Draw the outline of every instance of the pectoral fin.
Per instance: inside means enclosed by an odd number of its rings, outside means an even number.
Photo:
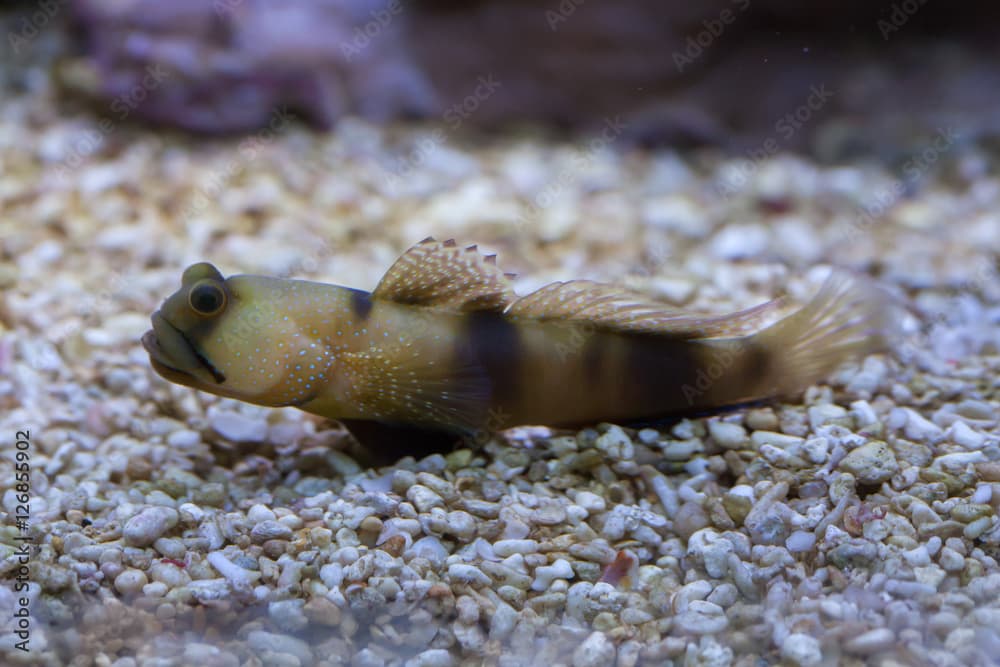
[[[429,423],[442,423],[452,425],[456,430],[473,431],[479,428],[485,419],[492,390],[491,382],[481,365],[471,360],[467,363],[448,365],[430,363],[414,351],[404,354],[387,352],[376,346],[363,353],[346,353],[341,355],[342,365],[351,369],[351,382],[355,389],[352,398],[361,413],[386,422]]]

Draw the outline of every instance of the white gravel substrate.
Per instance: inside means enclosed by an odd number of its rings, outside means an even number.
[[[40,70],[29,93],[4,93],[0,130],[0,435],[12,444],[17,430],[31,429],[30,587],[16,596],[14,448],[5,444],[0,476],[5,521],[0,531],[0,660],[3,664],[368,666],[547,665],[985,665],[1000,657],[1000,382],[999,177],[993,152],[957,141],[927,160],[892,169],[867,163],[829,168],[783,154],[760,164],[701,154],[557,143],[522,134],[480,143],[436,128],[382,129],[350,121],[324,137],[290,124],[248,139],[202,141],[126,126],[113,115],[58,115]],[[230,271],[292,275],[369,288],[399,252],[427,235],[481,243],[520,275],[519,290],[570,276],[627,282],[686,306],[726,312],[786,292],[806,299],[830,263],[876,274],[901,303],[896,353],[869,358],[794,402],[696,418],[638,432],[605,425],[566,435],[525,429],[511,442],[492,439],[467,449],[368,471],[335,449],[344,435],[330,424],[293,410],[263,410],[168,384],[152,372],[138,340],[160,300],[174,291],[185,265],[205,258]],[[31,598],[31,652],[16,650],[13,618],[21,594]]]

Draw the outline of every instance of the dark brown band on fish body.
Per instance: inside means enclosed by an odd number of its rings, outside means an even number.
[[[609,351],[607,340],[605,336],[590,336],[583,342],[582,357],[582,363],[585,376],[588,382],[599,383],[602,379],[602,375],[604,367]]]
[[[627,404],[634,406],[640,413],[636,417],[652,416],[690,408],[697,403],[698,394],[705,393],[698,388],[699,373],[704,371],[704,361],[696,346],[685,340],[661,335],[634,335],[620,341],[625,346],[620,372],[627,380],[624,391]]]
[[[749,377],[762,379],[770,375],[772,370],[772,354],[766,347],[753,340],[748,340],[742,345],[743,355],[743,363],[744,373]]]
[[[362,290],[351,290],[350,301],[352,311],[355,317],[358,322],[364,322],[368,317],[372,309],[373,305],[371,294]]]
[[[718,398],[728,401],[733,399],[735,393],[754,394],[764,398],[774,397],[779,391],[778,383],[781,379],[775,375],[774,360],[773,352],[752,337],[738,343],[739,365],[739,378],[743,387],[729,387],[730,394],[722,394]]]
[[[478,364],[483,368],[490,380],[491,386],[491,403],[498,406],[513,405],[519,400],[523,360],[521,336],[517,324],[497,313],[489,311],[476,311],[468,314],[465,328],[458,337],[456,355],[458,359]]]
[[[717,406],[773,397],[777,391],[772,355],[768,348],[752,337],[724,341],[706,341],[695,345],[695,352],[699,360],[699,365],[693,380],[686,389],[687,407]]]

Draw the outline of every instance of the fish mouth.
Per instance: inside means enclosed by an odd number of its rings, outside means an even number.
[[[154,330],[149,330],[142,336],[141,341],[150,358],[150,363],[155,371],[167,380],[181,384],[188,385],[194,385],[198,380],[192,375],[174,367],[163,361],[165,358],[159,344],[156,334]]]
[[[169,380],[188,385],[199,380],[192,370],[198,368],[208,373],[219,385],[226,381],[225,375],[200,353],[186,336],[157,311],[151,317],[153,329],[144,333],[140,341],[149,355],[153,369]],[[180,354],[184,363],[175,360],[169,352],[164,349],[164,341],[175,354]]]

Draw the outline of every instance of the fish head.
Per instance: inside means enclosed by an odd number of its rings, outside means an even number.
[[[226,376],[204,352],[203,342],[219,325],[229,304],[230,297],[223,276],[212,264],[200,263],[189,267],[182,276],[182,287],[167,299],[151,318],[153,328],[142,336],[142,342],[149,355],[152,366],[160,375],[176,383],[210,391],[226,382]]]
[[[167,380],[214,394],[270,406],[295,404],[296,388],[289,387],[286,360],[300,345],[288,330],[295,324],[289,317],[294,305],[282,284],[292,282],[253,276],[233,276],[227,279],[210,263],[197,263],[184,270],[181,288],[167,299],[152,316],[152,329],[143,335],[142,341],[155,371]]]

